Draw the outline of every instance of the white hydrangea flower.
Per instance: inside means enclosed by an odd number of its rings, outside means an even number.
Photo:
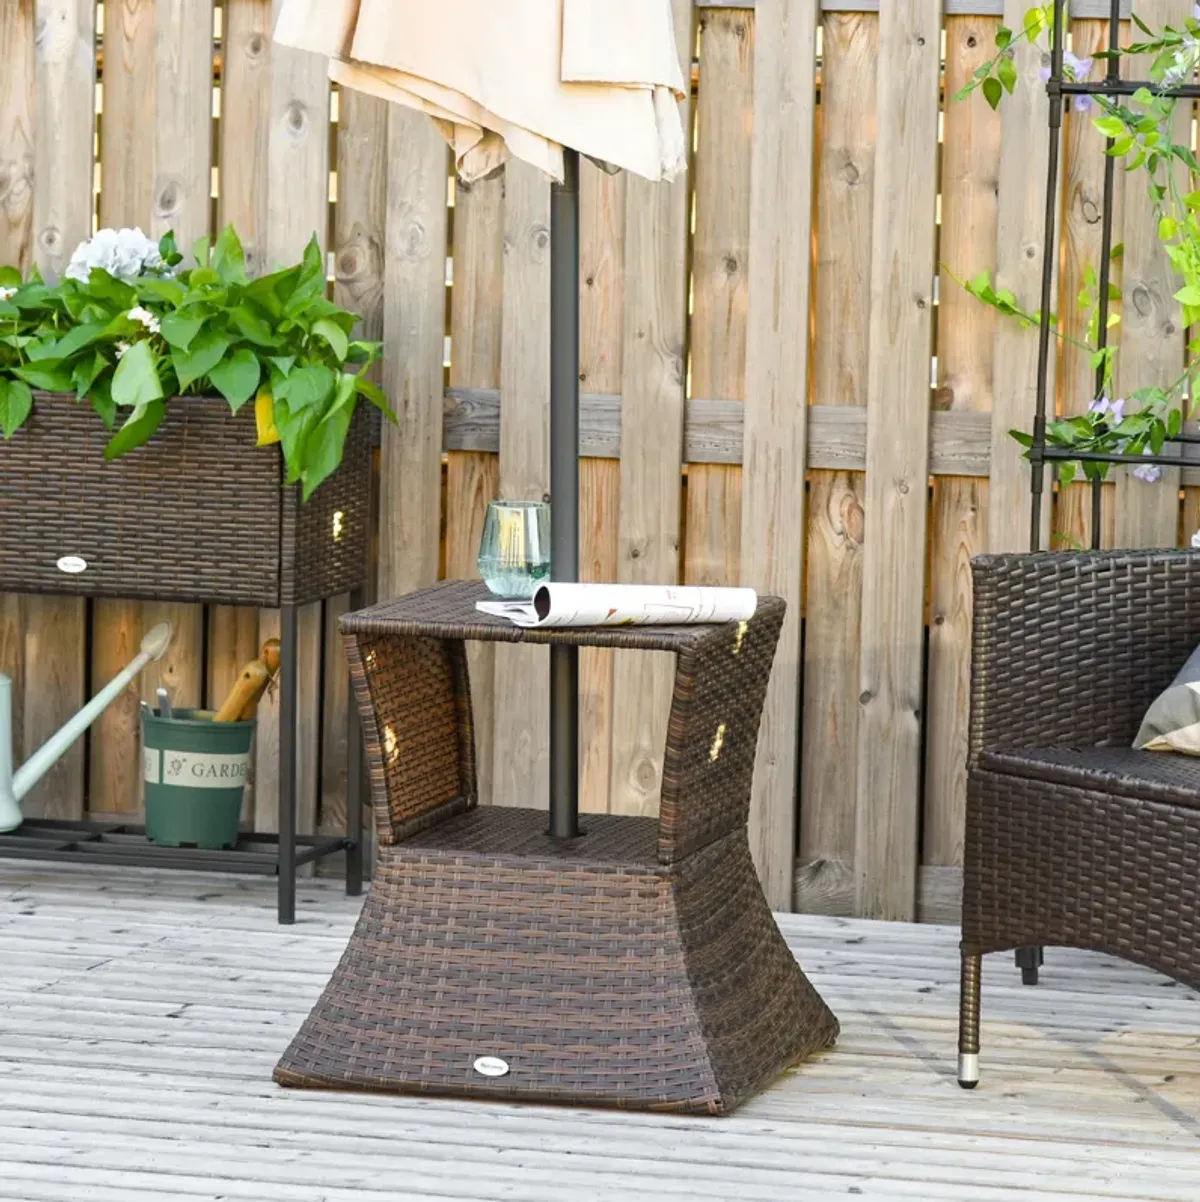
[[[65,272],[66,277],[86,283],[93,268],[101,268],[116,278],[130,283],[144,273],[160,273],[164,266],[157,244],[138,227],[133,229],[103,229],[77,247]]]
[[[8,302],[16,293],[18,289],[11,287],[0,287],[0,302]]]
[[[141,306],[137,306],[130,310],[127,315],[132,320],[142,325],[152,334],[160,334],[161,324],[158,318],[152,313]]]

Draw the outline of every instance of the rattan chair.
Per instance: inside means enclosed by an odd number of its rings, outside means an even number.
[[[373,883],[357,929],[325,992],[276,1068],[275,1080],[287,1086],[401,1091],[720,1114],[728,1112],[780,1073],[835,1040],[839,1024],[794,960],[767,906],[750,854],[746,822],[762,707],[785,605],[764,597],[751,621],[717,626],[522,630],[474,608],[487,594],[481,584],[449,583],[342,619],[367,748],[379,847]],[[662,768],[660,816],[584,815],[584,836],[567,841],[549,837],[544,797],[529,797],[530,809],[477,805],[474,730],[464,640],[605,646],[673,656],[675,681]]]
[[[1200,555],[1170,550],[983,556],[974,561],[974,636],[962,923],[959,1082],[967,1089],[978,1083],[981,955],[1021,947],[1066,946],[1113,953],[1200,988],[1200,761],[1181,755],[1132,751],[1131,744],[1146,710],[1200,642]]]

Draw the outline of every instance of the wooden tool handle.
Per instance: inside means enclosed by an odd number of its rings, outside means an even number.
[[[252,718],[258,702],[271,680],[271,674],[263,660],[256,659],[247,664],[227,697],[214,716],[213,722],[229,722],[244,720],[243,716],[248,709]]]

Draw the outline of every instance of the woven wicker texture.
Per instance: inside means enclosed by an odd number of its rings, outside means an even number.
[[[1200,988],[1200,763],[1185,757],[1130,749],[1148,703],[1168,684],[1200,640],[1200,556],[1186,553],[1126,551],[1080,555],[1023,555],[980,558],[974,562],[975,627],[962,930],[963,978],[959,1052],[978,1053],[980,954],[1020,947],[1069,946],[1117,954]]]
[[[370,469],[369,425],[365,418],[354,422],[342,466],[303,507],[296,488],[281,489],[281,456],[255,447],[254,413],[247,406],[234,418],[223,399],[174,399],[155,438],[146,446],[108,463],[102,454],[109,435],[90,408],[69,398],[39,394],[27,425],[0,446],[0,590],[275,606],[317,600],[358,586],[364,578]],[[57,561],[65,555],[83,558],[88,569],[74,576],[58,569]]]
[[[732,835],[672,869],[656,863],[653,821],[589,815],[589,834],[566,850],[546,835],[543,813],[486,807],[461,815],[404,844],[383,849],[359,925],[325,992],[275,1070],[276,1081],[291,1086],[376,1089],[724,1114],[779,1073],[837,1038],[837,1022],[797,967],[764,904],[744,834]],[[504,1058],[511,1071],[491,1079],[472,1069],[481,1055]]]
[[[349,616],[342,622],[364,729],[380,842],[377,872],[360,923],[328,987],[276,1069],[276,1080],[291,1086],[361,1088],[725,1113],[781,1072],[836,1039],[838,1023],[794,962],[768,909],[749,853],[746,831],[755,742],[784,604],[768,597],[750,622],[718,626],[533,632],[531,641],[642,647],[676,652],[676,679],[665,754],[661,819],[586,814],[581,839],[552,840],[544,810],[476,807],[469,687],[462,640],[475,637],[519,642],[523,632],[475,613],[480,586],[449,585]],[[478,1056],[503,1057],[511,1071],[492,1079],[472,1069]]]
[[[1167,686],[1200,640],[1200,573],[1196,571],[1197,556],[1184,552],[1152,551],[1062,555],[1054,553],[979,557],[973,563],[974,617],[970,750],[973,760],[982,749],[1101,745],[1130,746],[1150,702]]]

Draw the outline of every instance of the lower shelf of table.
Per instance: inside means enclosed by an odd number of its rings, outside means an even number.
[[[136,867],[276,875],[280,865],[279,836],[272,834],[245,834],[234,849],[208,849],[158,846],[147,841],[143,827],[133,823],[73,821],[32,819],[23,823],[16,831],[0,835],[0,858],[96,863]],[[312,862],[349,849],[351,843],[342,837],[296,836],[296,865]]]

